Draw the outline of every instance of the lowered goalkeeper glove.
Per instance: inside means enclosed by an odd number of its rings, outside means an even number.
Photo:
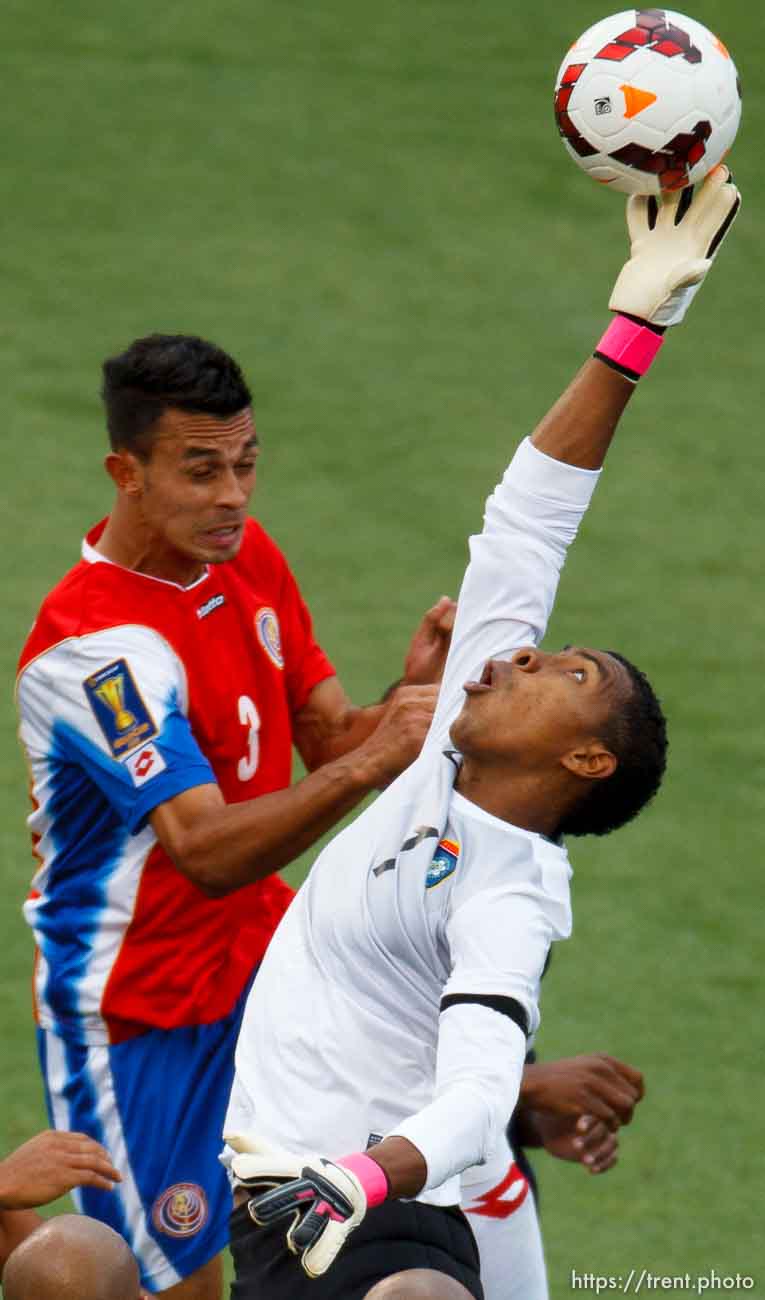
[[[253,1193],[247,1208],[255,1225],[265,1227],[288,1217],[292,1221],[286,1235],[286,1245],[298,1257],[307,1276],[315,1278],[327,1271],[352,1231],[361,1223],[368,1209],[384,1202],[390,1190],[387,1176],[379,1164],[365,1154],[358,1153],[333,1161],[321,1155],[295,1155],[252,1135],[232,1135],[224,1139],[237,1153],[231,1167],[237,1182]]]
[[[631,244],[631,255],[616,281],[609,304],[612,311],[633,316],[658,327],[667,327],[681,322],[689,305],[709,270],[722,242],[738,212],[741,200],[727,167],[720,165],[712,171],[700,187],[662,194],[660,203],[652,196],[632,195],[627,202],[627,221]]]

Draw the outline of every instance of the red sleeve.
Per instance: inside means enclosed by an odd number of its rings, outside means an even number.
[[[302,709],[312,689],[323,680],[336,675],[336,670],[315,639],[311,616],[283,553],[257,521],[249,519],[244,542],[235,563],[237,569],[254,588],[268,592],[278,617],[286,686],[290,710],[293,715]]]
[[[285,561],[283,583],[280,602],[279,617],[283,640],[283,649],[285,664],[285,676],[291,712],[295,714],[303,708],[310,693],[319,682],[336,675],[336,670],[314,637],[311,615],[294,578]]]

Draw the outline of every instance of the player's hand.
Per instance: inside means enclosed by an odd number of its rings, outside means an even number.
[[[575,1122],[569,1117],[541,1114],[537,1117],[537,1126],[544,1148],[557,1158],[579,1163],[591,1174],[600,1174],[612,1168],[617,1163],[619,1141],[617,1132],[611,1130],[605,1122],[589,1115],[580,1116]]]
[[[601,1120],[612,1130],[631,1121],[635,1107],[644,1095],[643,1075],[637,1068],[608,1055],[598,1053],[527,1065],[524,1069],[521,1091],[521,1103],[533,1109],[575,1119],[585,1115]]]
[[[679,323],[708,272],[723,240],[738,212],[742,200],[726,166],[718,165],[700,186],[662,194],[658,200],[654,196],[634,195],[627,200],[627,221],[631,244],[631,255],[616,281],[609,304],[610,310],[635,316],[656,326],[670,326]]]
[[[256,1226],[266,1227],[281,1220],[291,1220],[286,1235],[286,1245],[298,1257],[305,1272],[312,1279],[327,1271],[352,1231],[361,1222],[370,1206],[381,1203],[387,1193],[387,1179],[381,1168],[365,1154],[347,1157],[353,1168],[319,1155],[295,1155],[251,1135],[232,1135],[224,1139],[237,1153],[232,1162],[232,1170],[238,1183],[253,1193],[247,1210]]]
[[[54,1200],[78,1186],[91,1186],[111,1191],[115,1183],[121,1182],[121,1175],[114,1167],[106,1150],[90,1137],[80,1133],[46,1131],[29,1140],[0,1163],[0,1208],[13,1210],[32,1209]]]
[[[449,648],[457,605],[451,597],[443,596],[424,616],[411,641],[405,661],[404,682],[409,685],[438,683],[441,679]]]
[[[435,685],[399,686],[387,702],[385,710],[374,732],[355,752],[355,760],[362,765],[366,782],[372,787],[383,788],[413,762],[420,752],[434,714],[439,688]]]

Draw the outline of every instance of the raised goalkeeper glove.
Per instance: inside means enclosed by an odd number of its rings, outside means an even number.
[[[740,195],[726,166],[717,166],[694,192],[688,189],[663,194],[659,203],[653,196],[634,195],[627,201],[627,221],[631,244],[631,255],[616,281],[609,304],[611,310],[636,317],[660,328],[680,323],[704,279],[740,207]]]
[[[249,1214],[255,1224],[263,1228],[288,1217],[292,1222],[286,1234],[286,1245],[299,1259],[308,1277],[315,1278],[327,1271],[352,1231],[361,1223],[368,1209],[384,1202],[390,1191],[387,1176],[379,1164],[364,1154],[358,1153],[333,1161],[321,1155],[295,1155],[253,1135],[225,1136],[226,1143],[237,1152],[231,1167],[237,1182],[253,1193],[248,1203]]]

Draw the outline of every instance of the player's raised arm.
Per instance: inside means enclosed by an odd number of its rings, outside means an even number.
[[[370,738],[381,723],[389,720],[391,712],[417,688],[440,683],[449,646],[457,602],[443,595],[424,615],[411,640],[405,660],[403,676],[387,688],[381,702],[364,707],[354,706],[337,677],[325,679],[312,690],[305,704],[293,720],[294,742],[309,772],[327,763],[352,752]],[[390,776],[398,774],[391,770]]]
[[[647,371],[661,347],[665,328],[680,323],[707,273],[740,206],[740,196],[725,165],[715,168],[694,197],[690,191],[678,191],[664,196],[660,206],[652,196],[632,196],[626,206],[632,253],[617,279],[609,305],[616,315],[594,351],[599,365],[590,360],[535,430],[531,440],[539,450],[558,460],[587,469],[598,469],[603,463],[620,416],[638,379]],[[611,368],[615,379],[604,371]]]
[[[471,560],[463,584],[439,702],[430,734],[431,742],[444,745],[466,681],[478,679],[487,660],[505,657],[517,646],[539,643],[547,626],[566,554],[589,502],[618,423],[640,377],[645,374],[664,343],[665,328],[681,322],[741,204],[727,168],[716,168],[692,198],[689,190],[665,196],[660,204],[646,196],[631,196],[626,207],[632,254],[617,278],[609,304],[615,315],[593,354],[518,451],[502,481],[487,502],[483,532],[471,540]]]

